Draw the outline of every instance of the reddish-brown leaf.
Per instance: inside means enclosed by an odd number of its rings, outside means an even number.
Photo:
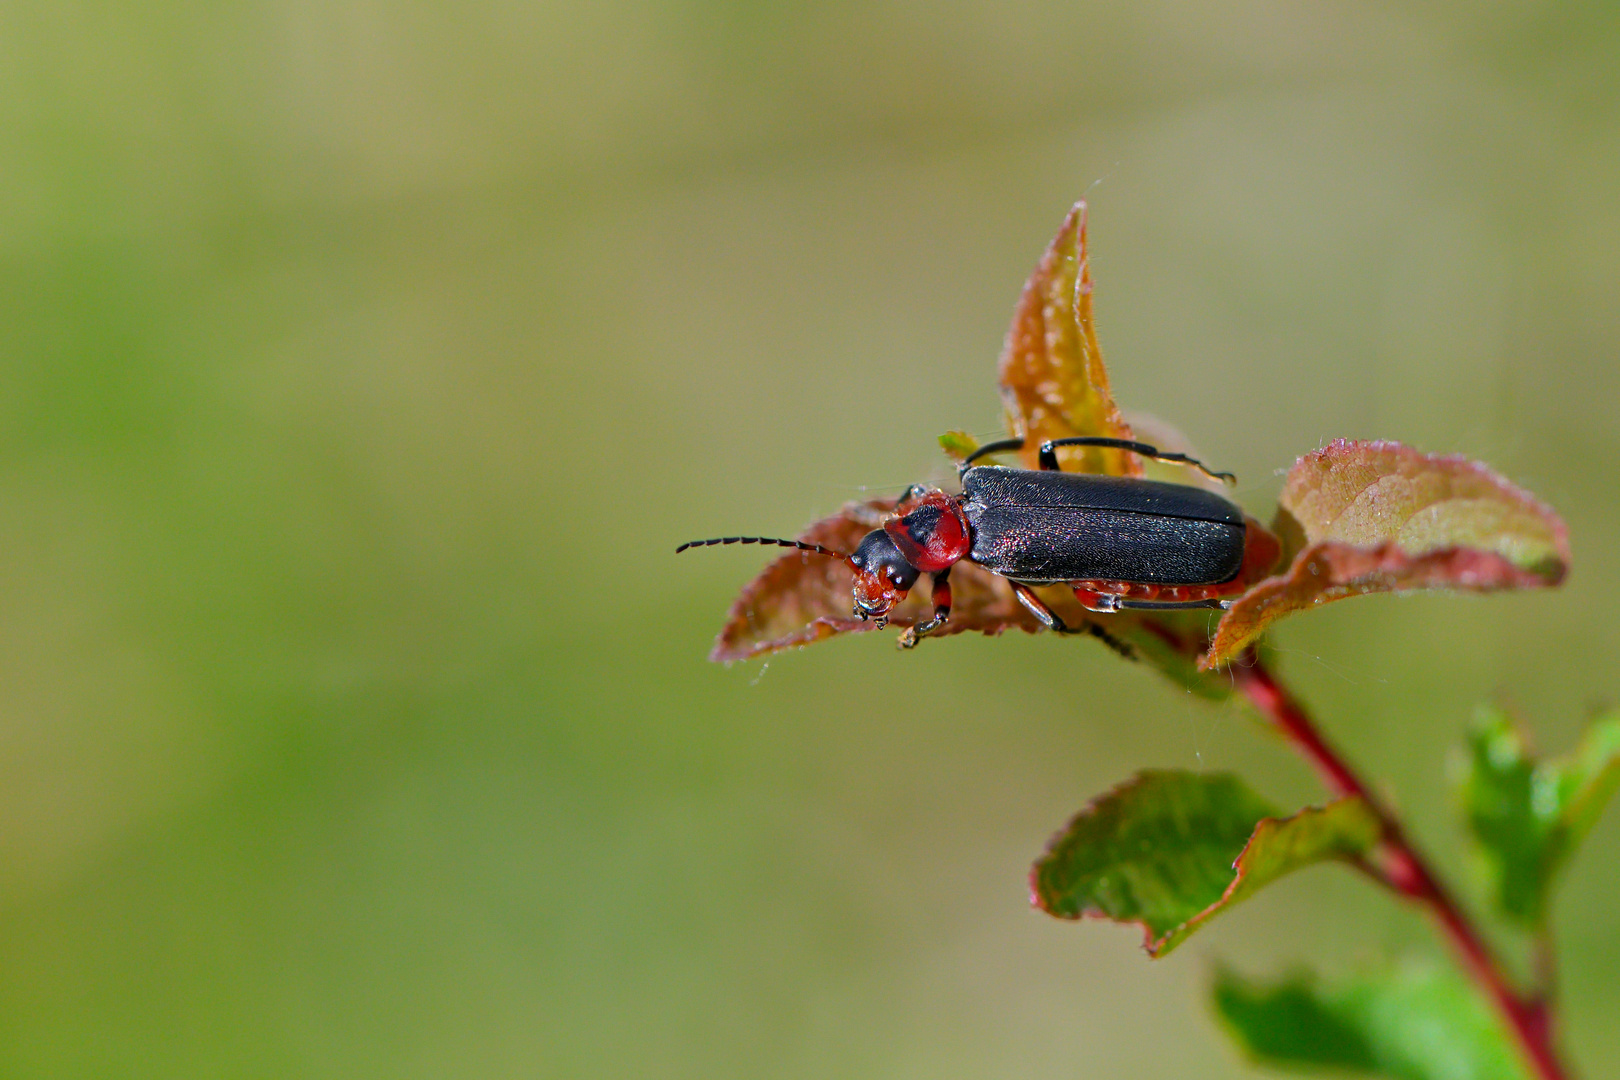
[[[1113,400],[1094,330],[1091,283],[1086,248],[1086,205],[1077,202],[1025,286],[1008,332],[999,366],[1000,389],[1009,433],[1024,440],[1023,466],[1036,469],[1038,444],[1048,439],[1084,435],[1131,439],[1133,433]],[[1059,452],[1067,470],[1133,476],[1142,474],[1139,459],[1123,451],[1074,447]]]
[[[1397,443],[1339,441],[1301,458],[1291,471],[1279,502],[1278,531],[1297,551],[1287,571],[1251,587],[1224,615],[1201,667],[1207,669],[1231,660],[1278,618],[1335,600],[1364,593],[1440,588],[1476,591],[1551,586],[1562,582],[1570,559],[1566,529],[1558,514],[1484,466],[1456,456],[1429,456]]]
[[[1302,456],[1290,471],[1279,499],[1279,508],[1297,522],[1307,543],[1332,540],[1369,548],[1392,540],[1409,554],[1419,555],[1447,547],[1468,547],[1495,552],[1554,585],[1561,579],[1569,560],[1567,532],[1557,513],[1482,464],[1457,456],[1427,455],[1399,443],[1338,440],[1322,449]]]

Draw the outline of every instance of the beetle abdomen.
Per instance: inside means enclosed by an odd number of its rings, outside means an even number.
[[[1098,580],[1167,585],[1202,585],[1230,581],[1239,571],[1243,562],[1245,526],[1241,510],[1220,496],[1203,489],[1127,478],[985,467],[969,469],[963,476],[964,509],[975,533],[970,558],[996,574],[1031,583]]]

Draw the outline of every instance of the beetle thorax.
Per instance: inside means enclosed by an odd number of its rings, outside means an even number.
[[[897,508],[896,515],[885,522],[884,529],[907,561],[919,571],[932,573],[944,570],[969,554],[972,546],[972,530],[958,499],[938,490],[927,490],[905,501]]]

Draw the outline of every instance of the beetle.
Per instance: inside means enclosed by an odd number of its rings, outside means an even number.
[[[925,572],[932,578],[933,617],[913,627],[905,643],[909,645],[946,625],[951,611],[950,570],[964,559],[1008,580],[1020,602],[1046,627],[1063,634],[1072,630],[1032,589],[1037,586],[1066,584],[1089,612],[1226,608],[1252,577],[1245,569],[1268,570],[1281,552],[1278,540],[1225,497],[1204,488],[1137,478],[1061,471],[1055,450],[1067,446],[1105,447],[1197,468],[1212,477],[1232,484],[1233,474],[1215,472],[1192,457],[1131,440],[1085,436],[1047,440],[1038,449],[1038,471],[974,463],[987,456],[1024,448],[1023,439],[1002,440],[981,446],[959,464],[960,494],[914,484],[903,492],[893,512],[848,555],[813,543],[765,537],[727,537],[687,542],[676,549],[734,543],[774,544],[841,559],[854,570],[853,615],[882,624]]]

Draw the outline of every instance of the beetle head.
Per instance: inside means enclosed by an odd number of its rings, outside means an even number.
[[[867,535],[847,561],[855,573],[853,593],[855,616],[863,619],[876,618],[885,623],[888,612],[905,597],[917,580],[920,571],[905,559],[889,534],[882,529],[875,529]]]

